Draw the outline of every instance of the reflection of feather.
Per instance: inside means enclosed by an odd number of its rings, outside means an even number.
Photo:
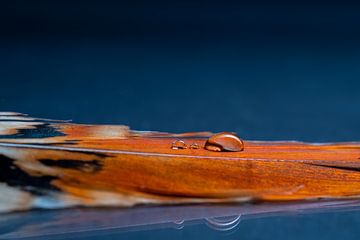
[[[129,231],[139,231],[165,228],[180,229],[189,225],[205,223],[209,227],[218,231],[226,231],[230,233],[238,227],[242,228],[241,224],[249,219],[292,215],[296,214],[300,215],[323,212],[333,212],[358,211],[360,204],[359,200],[337,200],[335,201],[305,202],[251,204],[235,205],[206,205],[153,207],[141,208],[119,209],[106,209],[102,208],[98,209],[76,209],[57,211],[38,211],[22,212],[3,215],[0,219],[0,239],[16,239],[20,238],[43,239],[73,239],[77,237],[90,237],[91,239],[100,238],[104,233],[109,234],[114,238],[121,237],[121,233]]]
[[[180,138],[189,144],[196,143],[202,147],[211,132],[176,134],[130,130],[127,126],[75,124],[67,121],[60,121],[27,117],[23,114],[11,113],[0,113],[0,212],[33,208],[60,208],[78,205],[83,206],[132,206],[138,204],[169,204],[219,202],[239,202],[253,200],[295,200],[325,198],[358,197],[360,193],[360,172],[348,170],[360,168],[360,143],[314,144],[306,144],[298,142],[267,142],[245,141],[245,150],[241,152],[211,152],[203,148],[175,150],[171,148],[171,143]]]

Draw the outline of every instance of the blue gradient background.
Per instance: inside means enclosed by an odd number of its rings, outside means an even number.
[[[0,10],[0,110],[5,111],[18,111],[41,117],[60,119],[72,119],[76,122],[125,124],[139,130],[154,130],[175,132],[196,131],[234,131],[246,139],[325,141],[349,141],[360,140],[359,82],[360,72],[360,5],[353,3],[292,2],[190,1],[117,2],[109,1],[1,1]],[[360,220],[359,212],[344,213],[326,213],[301,216],[274,217],[244,221],[236,233],[229,236],[218,235],[203,225],[187,226],[181,230],[158,230],[97,237],[104,239],[196,239],[200,238],[213,239],[343,239],[356,239],[360,234],[359,224]]]

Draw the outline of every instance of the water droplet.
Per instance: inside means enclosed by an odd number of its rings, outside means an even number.
[[[185,142],[181,140],[176,140],[178,141],[173,142],[171,148],[175,150],[183,149],[187,149],[187,146]]]
[[[212,151],[232,151],[236,152],[245,150],[244,149],[244,144],[242,140],[234,134],[229,132],[221,132],[223,133],[219,133],[212,136],[206,141],[205,145],[205,149]]]
[[[191,149],[198,149],[201,147],[196,143],[192,143],[190,146]]]

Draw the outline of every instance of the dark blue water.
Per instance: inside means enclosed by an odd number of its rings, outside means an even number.
[[[172,228],[156,230],[126,232],[115,234],[105,234],[91,239],[169,239],[221,239],[225,240],[236,239],[294,239],[298,240],[307,239],[358,239],[360,232],[358,227],[360,224],[359,212],[351,213],[329,213],[315,214],[308,216],[272,217],[264,219],[253,219],[240,222],[236,230],[229,233],[216,231],[211,229],[204,224],[186,226],[179,230]],[[90,239],[88,236],[83,238],[82,237],[70,238],[73,239]]]
[[[0,11],[0,110],[5,111],[17,111],[40,117],[59,119],[71,119],[75,122],[125,124],[136,130],[154,130],[174,132],[199,131],[234,131],[246,139],[325,141],[360,141],[360,135],[360,80],[360,23],[359,6],[355,4],[316,3],[288,4],[283,3],[201,2],[180,1],[147,3],[99,1],[76,3],[55,1],[45,2],[38,1],[30,3],[13,2],[4,4]],[[231,235],[220,235],[202,224],[187,226],[180,230],[170,229],[140,231],[93,237],[104,239],[287,239],[354,239],[359,236],[360,212],[321,213],[302,216],[293,215],[244,220],[239,229]]]

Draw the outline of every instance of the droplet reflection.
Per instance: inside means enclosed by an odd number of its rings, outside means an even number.
[[[177,220],[172,222],[176,225],[173,227],[179,230],[184,228],[184,222],[186,221],[182,220]]]
[[[208,227],[217,231],[227,232],[232,230],[236,230],[241,220],[241,215],[236,215],[238,216],[234,216],[215,218],[205,218],[206,222],[205,222]]]

